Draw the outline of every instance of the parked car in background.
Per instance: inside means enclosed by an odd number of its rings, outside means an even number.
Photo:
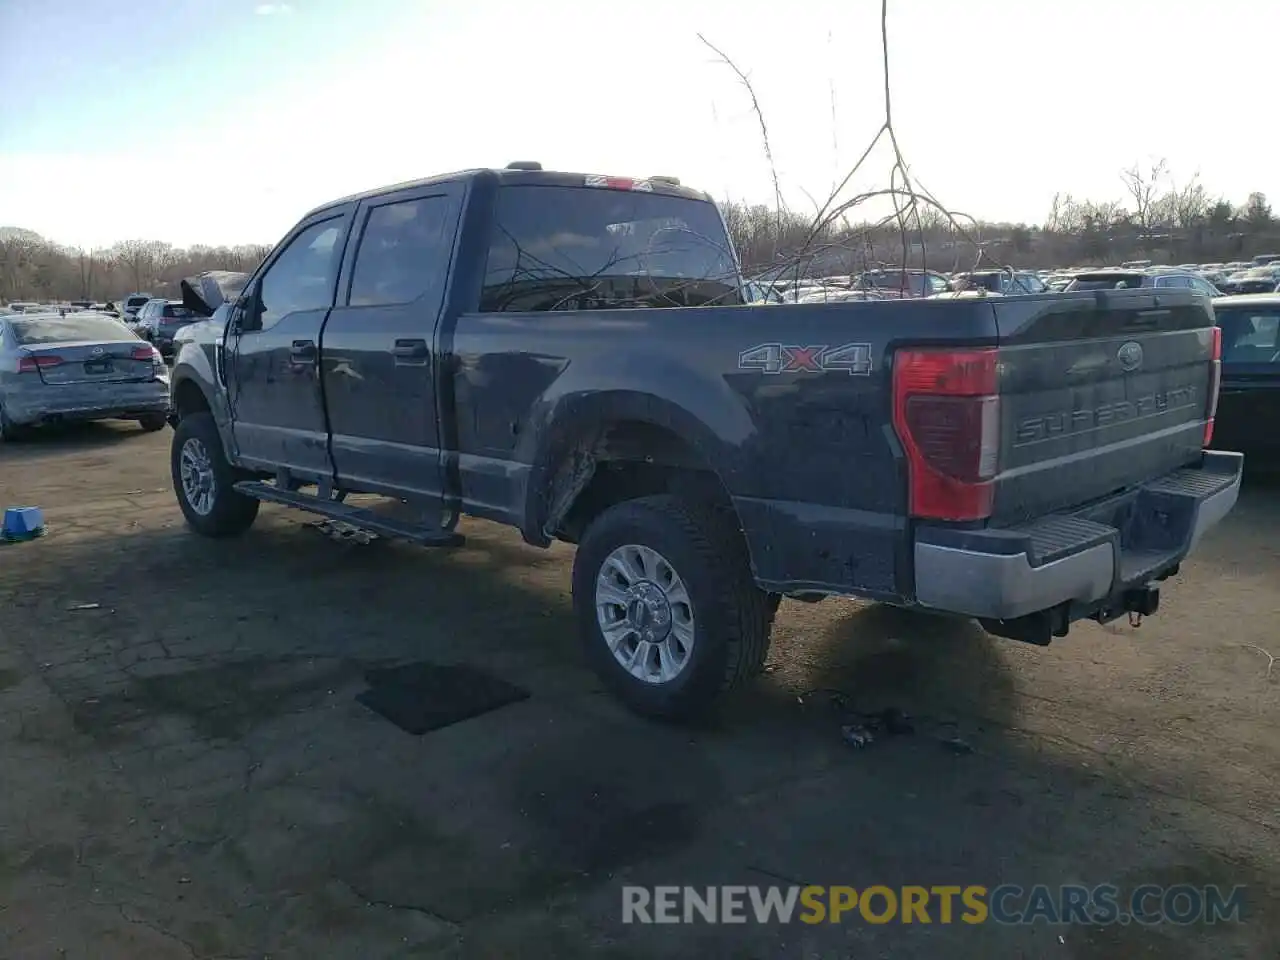
[[[153,344],[166,359],[174,354],[174,337],[179,329],[201,319],[197,313],[181,301],[158,298],[149,301],[139,310],[134,323],[134,331],[143,339]]]
[[[134,293],[122,298],[119,302],[119,306],[122,318],[128,321],[132,320],[143,306],[152,299],[151,294],[145,293]]]
[[[883,295],[874,290],[854,289],[835,287],[824,287],[810,292],[799,298],[797,302],[806,304],[815,303],[837,303],[886,299]]]
[[[1256,460],[1271,468],[1280,467],[1280,293],[1258,296],[1233,296],[1217,299],[1214,304],[1217,322],[1222,332],[1222,384],[1215,428],[1216,445],[1226,449],[1241,450],[1252,462]]]
[[[852,278],[851,288],[874,291],[887,298],[914,298],[927,297],[950,290],[949,280],[939,272],[916,269],[884,268],[866,271]]]
[[[1232,295],[1264,294],[1275,292],[1280,281],[1277,277],[1277,271],[1270,267],[1259,267],[1234,274],[1221,284],[1222,293]]]
[[[744,281],[743,286],[743,299],[750,303],[784,303],[785,297],[776,287],[768,283],[757,281]]]
[[[1221,296],[1223,292],[1199,275],[1171,270],[1143,269],[1096,270],[1076,274],[1064,288],[1064,292],[1072,292],[1092,290],[1151,288],[1164,289],[1187,289],[1211,297]]]
[[[30,428],[52,422],[75,420],[136,419],[145,431],[159,430],[165,425],[168,406],[168,370],[155,347],[140,341],[121,321],[98,313],[80,312],[63,315],[53,313],[0,316],[0,436],[9,441],[21,438]]]
[[[1274,263],[1280,263],[1280,253],[1267,253],[1257,255],[1252,258],[1252,263],[1256,266],[1265,266]]]
[[[1020,295],[1049,292],[1049,286],[1034,272],[997,269],[963,272],[954,275],[950,282],[955,290],[970,290],[980,288],[992,293],[1007,295]]]

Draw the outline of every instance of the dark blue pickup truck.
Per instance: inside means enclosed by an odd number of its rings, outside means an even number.
[[[1209,300],[1189,290],[1102,290],[1076,294],[795,305],[744,305],[735,255],[714,202],[669,178],[635,179],[555,173],[522,164],[442,176],[337,200],[303,217],[244,286],[181,346],[172,377],[174,489],[189,525],[206,536],[237,535],[253,523],[260,500],[286,504],[429,546],[454,546],[462,513],[516,526],[529,544],[576,543],[573,600],[588,659],[624,700],[645,714],[680,717],[699,711],[762,666],[779,598],[849,595],[979,619],[990,632],[1044,645],[1077,620],[1154,614],[1161,584],[1236,501],[1243,457],[1208,451],[1220,375],[1220,339]],[[389,512],[348,500],[348,494],[381,494],[403,510]]]

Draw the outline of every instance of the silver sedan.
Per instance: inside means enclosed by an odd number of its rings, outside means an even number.
[[[0,316],[0,434],[6,440],[17,439],[31,427],[53,422],[110,419],[137,420],[145,431],[164,428],[169,405],[169,372],[159,353],[129,330],[121,321],[102,314],[85,312],[62,315],[54,313]]]

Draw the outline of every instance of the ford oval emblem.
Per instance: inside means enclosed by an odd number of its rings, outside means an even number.
[[[104,348],[100,346],[94,346],[91,351],[91,355],[96,356],[101,356],[104,352]]]
[[[1143,364],[1143,348],[1139,343],[1131,341],[1122,345],[1117,352],[1117,358],[1122,368],[1126,372],[1136,371]]]

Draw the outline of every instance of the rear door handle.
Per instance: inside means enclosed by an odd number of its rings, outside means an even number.
[[[393,353],[397,359],[416,360],[424,360],[428,358],[429,352],[425,339],[397,339],[394,344]]]
[[[315,342],[310,340],[296,340],[292,342],[290,353],[290,361],[297,364],[314,363],[317,358],[317,351]]]

